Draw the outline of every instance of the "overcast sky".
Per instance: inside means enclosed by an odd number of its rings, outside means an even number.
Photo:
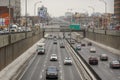
[[[92,13],[93,11],[92,9],[87,6],[92,6],[95,10],[95,12],[99,12],[101,13],[105,12],[105,4],[102,2],[98,0],[27,0],[28,6],[28,11],[27,11],[29,15],[34,15],[34,4],[37,2],[42,1],[42,3],[37,3],[36,8],[36,12],[37,10],[37,8],[43,5],[46,7],[47,7],[48,11],[48,12],[51,16],[55,16],[55,17],[64,15],[65,12],[69,11],[71,11],[67,9],[72,9],[72,12],[85,12]],[[112,13],[114,12],[114,0],[105,0],[107,3],[107,12]],[[22,11],[21,12],[23,16],[25,13],[25,0],[21,0],[21,9]],[[36,13],[37,15],[37,12]]]

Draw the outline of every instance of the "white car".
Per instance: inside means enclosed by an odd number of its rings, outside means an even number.
[[[81,45],[77,45],[76,48],[76,50],[81,50]]]
[[[64,65],[72,65],[72,61],[70,57],[66,57],[64,60]]]
[[[108,59],[108,58],[107,54],[101,54],[100,56],[100,60],[103,61],[107,61]]]
[[[57,55],[56,54],[52,54],[50,58],[50,61],[57,61]]]
[[[95,47],[91,47],[90,50],[90,52],[95,53],[96,52],[96,48]]]

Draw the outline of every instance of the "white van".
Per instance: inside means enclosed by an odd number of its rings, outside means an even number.
[[[37,45],[37,49],[36,50],[37,54],[45,54],[45,43],[38,43]]]

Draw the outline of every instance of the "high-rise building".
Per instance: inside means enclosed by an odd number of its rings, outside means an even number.
[[[21,5],[20,7],[21,3],[21,1],[19,0],[0,0],[0,18],[4,19],[9,17],[9,5],[10,7],[10,12],[11,22],[15,22],[15,23],[19,20],[20,20],[21,11],[20,13],[21,9]]]
[[[114,11],[116,18],[116,19],[120,24],[120,0],[114,0]]]

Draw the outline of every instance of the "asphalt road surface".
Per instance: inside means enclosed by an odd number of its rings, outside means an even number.
[[[64,58],[70,56],[68,57],[72,57],[70,55],[65,48],[60,48],[60,42],[64,42],[63,38],[62,40],[57,40],[57,43],[59,44],[53,44],[53,40],[46,40],[45,42],[46,44],[45,49],[46,47],[46,51],[45,55],[39,55],[35,54],[34,60],[30,65],[29,63],[28,67],[25,72],[21,79],[22,80],[46,80],[46,68],[49,66],[57,66],[57,67],[59,70],[59,79],[57,80],[81,80],[80,75],[74,63],[74,62],[73,60],[73,65],[65,65],[63,64]],[[50,58],[51,54],[57,54],[58,58],[58,61],[50,61]]]
[[[109,51],[99,47],[97,45],[93,45],[96,49],[96,53],[90,53],[90,48],[93,46],[88,46],[87,47],[87,42],[83,41],[82,42],[86,44],[86,46],[84,47],[80,47],[83,48],[79,51],[78,51],[80,55],[81,53],[81,55],[88,63],[88,59],[90,56],[94,56],[93,55],[98,57],[99,63],[98,65],[90,65],[95,71],[102,79],[103,80],[120,80],[120,69],[111,69],[109,65],[110,61],[115,60],[116,60],[120,57],[119,56],[114,54]],[[108,55],[108,61],[100,61],[100,54],[103,54],[104,53]],[[78,43],[77,42],[74,46],[73,44],[74,48],[75,48]]]

